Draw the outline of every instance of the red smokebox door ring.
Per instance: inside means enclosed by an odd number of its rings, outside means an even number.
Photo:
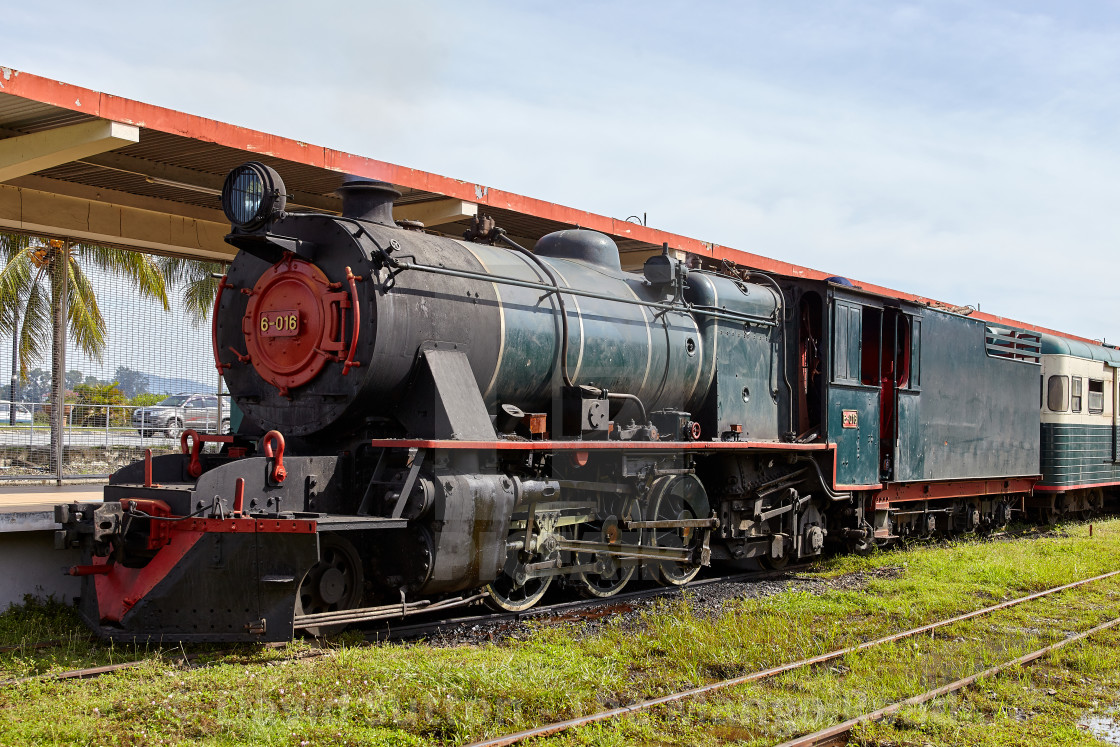
[[[351,366],[359,329],[357,292],[354,282],[348,276],[349,288],[340,283],[332,283],[316,265],[289,254],[262,274],[253,288],[242,324],[249,360],[259,375],[286,396],[291,388],[307,384],[317,376],[328,362],[347,362],[346,373]],[[345,340],[346,310],[352,310],[351,339],[348,346]]]

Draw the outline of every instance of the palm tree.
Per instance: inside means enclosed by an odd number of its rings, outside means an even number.
[[[20,399],[17,395],[19,380],[18,350],[19,346],[19,320],[18,316],[19,300],[18,295],[13,301],[6,304],[0,303],[0,329],[8,328],[12,334],[12,350],[11,375],[8,395],[9,405],[9,425],[15,425],[17,418],[16,402]]]
[[[106,345],[106,325],[85,268],[96,269],[129,282],[141,297],[159,301],[166,311],[169,307],[165,278],[155,258],[143,253],[89,244],[70,244],[58,240],[48,241],[22,235],[0,234],[0,333],[17,334],[20,375],[25,376],[30,362],[42,359],[47,339],[51,341],[51,380],[58,383],[63,375],[58,354],[54,355],[65,343],[59,325],[54,324],[55,317],[61,313],[64,269],[68,297],[66,327],[69,339],[90,358],[101,361]],[[55,449],[63,418],[52,416],[52,464],[58,464]],[[54,410],[60,413],[64,409],[55,404]]]

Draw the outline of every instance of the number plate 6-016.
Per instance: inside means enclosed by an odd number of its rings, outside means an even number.
[[[258,326],[260,333],[266,336],[277,337],[296,336],[299,331],[299,315],[297,311],[291,310],[277,310],[260,313]]]

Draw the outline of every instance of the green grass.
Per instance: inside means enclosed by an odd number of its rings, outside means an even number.
[[[353,634],[336,640],[327,655],[312,657],[309,643],[298,642],[284,648],[199,646],[158,651],[91,643],[71,612],[51,605],[27,605],[0,615],[0,645],[20,645],[52,637],[64,640],[56,648],[0,653],[0,678],[22,677],[123,660],[143,660],[143,665],[86,682],[39,680],[0,687],[0,744],[460,744],[641,700],[842,647],[1120,567],[1120,521],[1099,522],[1091,539],[1086,526],[1066,526],[1066,536],[968,542],[825,560],[812,573],[820,579],[865,572],[863,588],[790,591],[760,599],[731,600],[717,618],[695,614],[686,599],[663,602],[637,620],[608,622],[592,631],[574,623],[538,623],[529,639],[482,645],[435,648],[423,643],[356,645]],[[1109,580],[941,630],[936,636],[904,641],[823,665],[540,740],[533,744],[769,745],[891,703],[1045,645],[1063,635],[1120,615],[1120,580]],[[1109,632],[1028,667],[858,731],[858,744],[1090,744],[1075,722],[1089,711],[1102,713],[1120,704],[1120,634]],[[181,662],[184,652],[201,656],[188,667]],[[873,571],[889,566],[897,572],[878,576]]]

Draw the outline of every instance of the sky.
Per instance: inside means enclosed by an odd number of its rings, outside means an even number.
[[[1120,343],[1116,288],[1120,277],[1120,2],[807,2],[557,2],[171,3],[56,2],[10,4],[0,28],[0,64],[134,99],[620,218],[645,212],[649,226],[1087,337]]]

